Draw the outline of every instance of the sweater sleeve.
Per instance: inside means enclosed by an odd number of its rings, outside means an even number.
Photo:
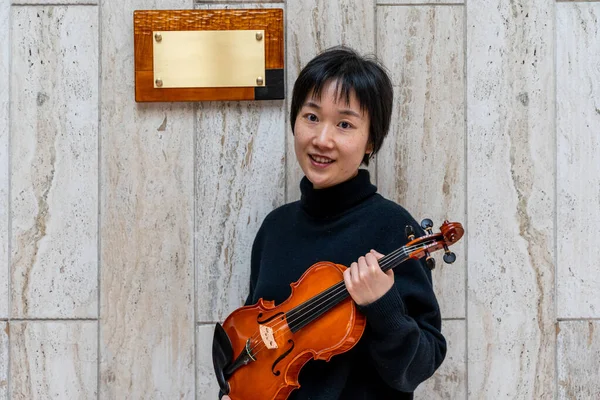
[[[446,352],[446,342],[441,332],[441,318],[438,304],[431,283],[431,273],[422,261],[410,260],[395,269],[395,285],[382,297],[369,305],[358,307],[365,314],[370,337],[367,346],[368,352],[380,376],[390,387],[403,392],[413,392],[419,384],[431,376],[444,360]]]

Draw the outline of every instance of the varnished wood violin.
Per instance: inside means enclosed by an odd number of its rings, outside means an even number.
[[[291,284],[292,292],[289,298],[276,307],[273,302],[260,299],[255,305],[241,307],[230,314],[222,325],[216,324],[213,341],[213,363],[221,391],[235,400],[266,399],[285,400],[293,390],[299,387],[298,376],[301,368],[311,359],[328,360],[333,356],[350,350],[360,339],[365,329],[366,319],[357,309],[346,288],[343,279],[343,271],[348,267],[326,261],[313,264],[297,282]],[[462,238],[464,231],[461,223],[444,221],[439,232],[433,233],[431,219],[425,219],[421,224],[427,233],[423,236],[416,238],[410,226],[405,227],[409,242],[405,245],[380,259],[379,264],[383,271],[395,268],[408,260],[425,258],[429,268],[433,269],[435,262],[430,253],[443,249],[445,253],[443,258],[446,263],[453,263],[457,257],[447,248]]]

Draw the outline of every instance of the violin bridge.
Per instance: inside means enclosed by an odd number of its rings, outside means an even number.
[[[273,328],[270,327],[265,325],[259,325],[259,329],[262,341],[268,349],[277,349],[278,347],[276,340],[275,340]]]

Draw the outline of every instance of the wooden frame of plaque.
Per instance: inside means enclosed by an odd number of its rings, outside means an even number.
[[[228,9],[184,10],[134,10],[135,94],[135,102],[170,102],[220,100],[264,100],[283,99],[285,95],[284,78],[284,54],[283,9]],[[161,87],[162,82],[155,77],[154,64],[154,47],[160,39],[161,32],[174,32],[177,31],[256,31],[256,39],[264,41],[265,67],[265,77],[257,77],[255,86],[233,87]]]

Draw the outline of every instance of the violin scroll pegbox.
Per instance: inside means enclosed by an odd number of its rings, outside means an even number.
[[[432,220],[427,218],[422,221],[420,225],[427,233],[423,236],[415,239],[415,236],[411,226],[407,226],[405,230],[409,241],[407,247],[411,249],[410,258],[419,259],[425,257],[426,264],[431,271],[435,268],[435,260],[431,255],[432,252],[443,249],[444,253],[443,259],[445,263],[450,264],[456,262],[456,256],[453,252],[449,250],[449,247],[458,241],[464,235],[464,230],[461,224],[456,222],[450,222],[446,220],[442,225],[439,233],[433,233],[433,224]]]

